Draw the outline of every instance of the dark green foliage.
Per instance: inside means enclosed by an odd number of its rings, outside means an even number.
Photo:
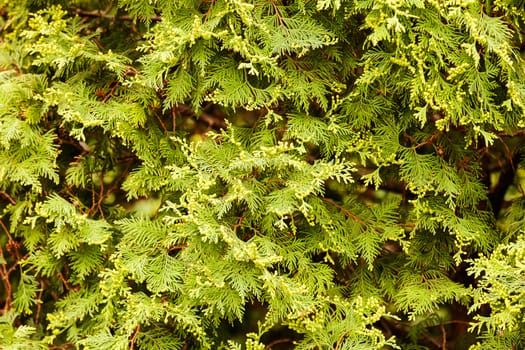
[[[525,347],[525,228],[522,160],[525,120],[525,65],[522,58],[525,13],[521,1],[372,1],[190,0],[0,1],[0,349],[141,349],[145,350],[198,349],[520,349]]]

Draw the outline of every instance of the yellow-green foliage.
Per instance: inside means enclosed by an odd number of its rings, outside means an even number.
[[[521,160],[525,131],[524,11],[521,1],[325,0],[75,0],[0,1],[0,348],[5,349],[270,349],[521,349],[525,347],[525,248]]]

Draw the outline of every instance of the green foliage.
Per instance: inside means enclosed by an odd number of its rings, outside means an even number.
[[[0,1],[0,349],[72,348],[83,349],[319,349],[515,349],[524,348],[525,311],[523,151],[525,119],[524,10],[521,1],[418,1],[188,0]]]
[[[15,350],[44,349],[46,348],[45,344],[36,339],[32,339],[35,333],[35,328],[27,325],[23,325],[16,328],[15,324],[16,314],[12,313],[4,313],[0,318],[0,340],[3,349]]]

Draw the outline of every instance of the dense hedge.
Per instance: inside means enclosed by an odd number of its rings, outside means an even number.
[[[525,142],[525,13],[522,0],[171,0],[0,0],[0,348],[5,349],[310,349],[525,349],[525,209],[522,156]]]

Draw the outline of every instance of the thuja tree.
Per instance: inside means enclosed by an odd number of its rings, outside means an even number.
[[[0,13],[0,349],[398,349],[521,349],[525,347],[525,198],[522,188],[525,119],[524,4],[519,0],[213,0],[74,0],[1,0]]]

